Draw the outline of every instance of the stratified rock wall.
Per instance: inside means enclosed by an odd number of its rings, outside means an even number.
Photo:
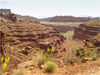
[[[49,48],[51,49],[53,45],[55,51],[54,55],[57,57],[61,57],[65,52],[66,49],[64,43],[64,37],[61,35],[60,34],[57,30],[51,27],[41,25],[40,23],[34,20],[27,19],[21,18],[17,18],[16,22],[15,22],[10,19],[6,18],[7,16],[3,17],[0,17],[0,27],[2,27],[2,31],[6,34],[5,41],[6,42],[5,45],[5,53],[3,53],[6,57],[10,56],[10,61],[8,67],[7,65],[7,70],[10,71],[11,71],[16,68],[19,63],[29,60],[31,60],[34,55],[39,51],[39,52],[43,50],[44,51],[46,51],[48,47]],[[1,54],[0,52],[0,59],[2,55]]]
[[[77,39],[85,40],[90,38],[94,38],[93,37],[98,35],[100,32],[100,24],[97,20],[96,22],[94,21],[95,22],[90,22],[82,24],[80,24],[80,26],[76,28],[75,27],[74,34],[74,38],[79,38]]]
[[[6,23],[8,28],[10,32],[8,33],[11,33],[6,35],[8,36],[6,42],[10,44],[12,46],[17,46],[21,48],[27,48],[25,47],[29,46],[33,48],[37,48],[35,47],[39,48],[43,50],[47,50],[48,47],[51,48],[51,46],[54,46],[55,50],[55,54],[56,52],[57,56],[61,56],[62,54],[60,53],[65,52],[64,41],[64,37],[62,35],[61,36],[57,30],[51,27],[46,26],[46,27],[42,25],[38,22],[37,22],[34,20],[25,19],[17,18],[17,19],[16,23],[12,22],[9,20],[6,21],[5,23]]]
[[[100,21],[95,21],[91,22],[90,20],[90,22],[82,24],[80,24],[80,26],[74,29],[74,38],[76,39],[85,40],[89,40],[90,39],[95,40],[94,44],[96,47],[100,47]]]
[[[0,17],[10,20],[13,22],[16,22],[17,20],[16,16],[12,13],[2,14],[4,13],[0,14]]]

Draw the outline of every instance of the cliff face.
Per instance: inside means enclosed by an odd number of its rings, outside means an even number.
[[[17,20],[16,16],[12,13],[8,13],[4,14],[2,13],[1,12],[0,17],[5,18],[5,19],[10,20],[14,22],[18,21]]]
[[[29,20],[25,19],[27,20],[22,21],[24,20],[18,20],[17,25],[9,26],[10,32],[11,30],[12,38],[12,42],[13,40],[12,45],[17,45],[21,47],[24,47],[29,46],[33,47],[35,46],[41,48],[39,49],[43,49],[46,50],[48,46],[50,49],[52,44],[55,48],[56,52],[58,52],[58,53],[64,49],[64,47],[62,45],[64,41],[64,40],[63,36],[58,33],[60,32],[57,32],[54,28],[50,27],[47,27],[43,26],[37,22],[35,21]],[[14,41],[13,37],[16,38]]]
[[[91,39],[91,38],[96,40],[98,43],[99,45],[100,43],[100,21],[92,21],[94,22],[83,23],[85,24],[80,24],[80,26],[79,27],[74,29],[74,38],[77,38],[82,40],[86,40]]]
[[[12,70],[17,67],[18,64],[24,61],[26,61],[32,58],[32,56],[34,56],[36,52],[41,51],[41,50],[46,51],[48,47],[49,48],[52,48],[52,45],[55,49],[55,53],[54,53],[56,57],[58,57],[62,56],[65,52],[66,48],[65,50],[64,41],[64,37],[57,32],[57,30],[51,27],[41,25],[40,23],[34,20],[19,18],[17,18],[16,22],[14,22],[9,19],[3,18],[5,17],[0,17],[0,27],[1,25],[3,26],[2,31],[4,28],[4,33],[6,34],[5,41],[6,41],[5,46],[5,56],[9,56],[11,58],[9,63],[8,68],[9,69],[8,71]]]
[[[64,52],[65,51],[64,42],[64,37],[57,32],[57,30],[51,27],[43,26],[36,21],[34,20],[25,19],[17,18],[17,19],[16,23],[13,22],[9,20],[4,21],[6,19],[3,19],[3,22],[5,22],[5,23],[9,30],[9,33],[5,33],[7,34],[7,38],[6,42],[10,45],[13,46],[17,46],[21,48],[26,49],[26,47],[30,46],[32,48],[39,48],[45,50],[49,47],[50,49],[51,47],[51,45],[55,47],[55,53],[60,56],[61,52]],[[3,24],[2,22],[1,20],[1,24]],[[28,54],[28,52],[26,51],[27,53],[25,54]]]

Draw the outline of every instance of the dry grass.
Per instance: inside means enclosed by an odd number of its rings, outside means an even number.
[[[47,72],[53,72],[56,68],[57,67],[56,63],[49,61],[45,63],[44,66],[44,70]]]

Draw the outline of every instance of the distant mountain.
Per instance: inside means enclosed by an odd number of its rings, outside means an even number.
[[[39,21],[43,21],[56,22],[86,22],[90,20],[100,20],[100,18],[98,17],[93,18],[91,17],[80,17],[68,16],[55,16],[53,17],[47,18],[39,19]]]
[[[85,17],[80,17],[68,16],[57,16],[53,17],[50,21],[57,22],[85,22],[91,20],[89,18]]]
[[[51,17],[47,18],[37,19],[40,21],[49,21],[53,18]]]
[[[11,13],[11,9],[0,9],[0,13]]]
[[[30,16],[24,16],[17,14],[14,15],[17,17],[18,17],[26,19],[30,19],[37,20],[37,18]]]

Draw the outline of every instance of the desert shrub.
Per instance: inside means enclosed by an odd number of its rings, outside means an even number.
[[[53,62],[54,61],[53,54],[55,51],[54,47],[52,46],[51,50],[50,48],[47,48],[47,51],[42,52],[44,51],[38,53],[34,56],[32,60],[33,62],[33,64],[37,64],[39,68],[40,67],[42,66],[40,65],[44,65],[45,62],[52,61]]]
[[[92,58],[93,61],[96,61],[97,59],[96,55],[95,57],[94,55]]]
[[[77,48],[76,52],[77,50],[76,56],[80,57],[81,58],[85,58],[89,57],[89,55],[90,47],[89,49],[86,45],[84,48],[85,49],[79,49]]]
[[[10,59],[9,57],[7,58],[6,59],[3,55],[1,59],[1,64],[2,66],[0,71],[0,75],[2,75],[2,74],[6,69]]]
[[[88,42],[89,46],[89,47],[93,47],[93,46],[92,42]]]
[[[45,51],[45,54],[47,61],[54,61],[53,56],[54,52],[55,54],[55,50],[54,46],[51,45],[51,50],[48,46],[47,51],[46,53]]]
[[[37,66],[40,66],[44,64],[45,62],[50,61],[54,61],[53,56],[54,51],[55,52],[54,46],[53,48],[53,45],[51,49],[49,48],[48,47],[46,52],[40,52],[35,55],[32,60],[34,64],[35,63],[39,65]]]
[[[14,75],[24,75],[24,70],[26,69],[18,69],[14,71]]]
[[[97,56],[98,53],[97,52],[98,48],[95,48],[92,42],[86,42],[86,45],[82,48],[76,50],[76,56],[80,57],[81,58],[87,58],[95,56]]]
[[[45,63],[44,66],[44,70],[47,72],[53,72],[56,68],[57,67],[56,63],[49,61]]]
[[[43,65],[46,60],[46,56],[42,53],[44,52],[40,52],[35,55],[37,56],[34,56],[32,60],[34,62],[32,63],[37,63],[39,67],[40,66]]]
[[[46,55],[48,52],[49,55],[53,55],[54,52],[55,54],[55,50],[54,45],[53,47],[50,43],[51,48],[48,47],[46,53],[45,51]]]
[[[79,63],[77,62],[81,61],[81,59],[77,57],[73,56],[67,57],[67,56],[63,58],[63,63],[64,61],[65,65],[71,65],[69,64]]]
[[[45,53],[46,61],[54,61],[54,58],[50,55],[47,53],[46,55]]]

